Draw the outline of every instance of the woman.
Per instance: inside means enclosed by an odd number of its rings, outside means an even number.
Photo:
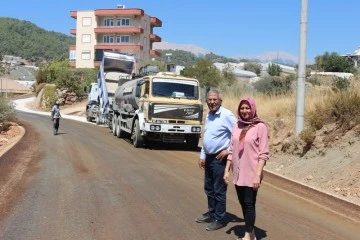
[[[268,129],[265,123],[257,117],[255,101],[251,98],[248,97],[241,99],[238,108],[238,121],[233,128],[227,164],[225,169],[224,178],[225,182],[229,183],[229,172],[231,167],[233,171],[233,181],[242,210],[245,223],[245,235],[241,240],[252,240],[256,239],[254,229],[256,213],[255,212],[255,206],[257,193],[263,177],[263,168],[266,162],[269,158],[269,135]]]

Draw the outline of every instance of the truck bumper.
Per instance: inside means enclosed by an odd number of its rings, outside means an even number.
[[[144,130],[143,129],[144,137],[152,141],[170,142],[175,143],[184,143],[190,137],[200,138],[202,127],[201,125],[181,125],[165,124],[161,124],[145,123]]]

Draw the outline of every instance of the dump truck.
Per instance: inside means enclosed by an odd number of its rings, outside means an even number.
[[[94,121],[98,124],[107,124],[109,119],[112,115],[112,104],[114,95],[118,85],[119,79],[131,79],[135,71],[135,57],[127,54],[109,51],[104,51],[102,60],[100,65],[96,83],[91,83],[86,106],[86,115],[87,121],[91,122]]]

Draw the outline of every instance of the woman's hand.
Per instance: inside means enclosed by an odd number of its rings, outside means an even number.
[[[229,182],[229,174],[230,176],[229,171],[225,171],[224,176],[223,178],[226,184],[227,186]]]
[[[258,175],[256,175],[253,180],[253,186],[254,190],[256,190],[260,188],[260,176]]]

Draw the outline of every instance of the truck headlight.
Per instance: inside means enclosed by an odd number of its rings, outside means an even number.
[[[150,125],[150,130],[153,131],[160,131],[161,130],[161,126],[159,125]]]
[[[201,127],[197,127],[193,126],[191,129],[191,132],[201,132]]]

